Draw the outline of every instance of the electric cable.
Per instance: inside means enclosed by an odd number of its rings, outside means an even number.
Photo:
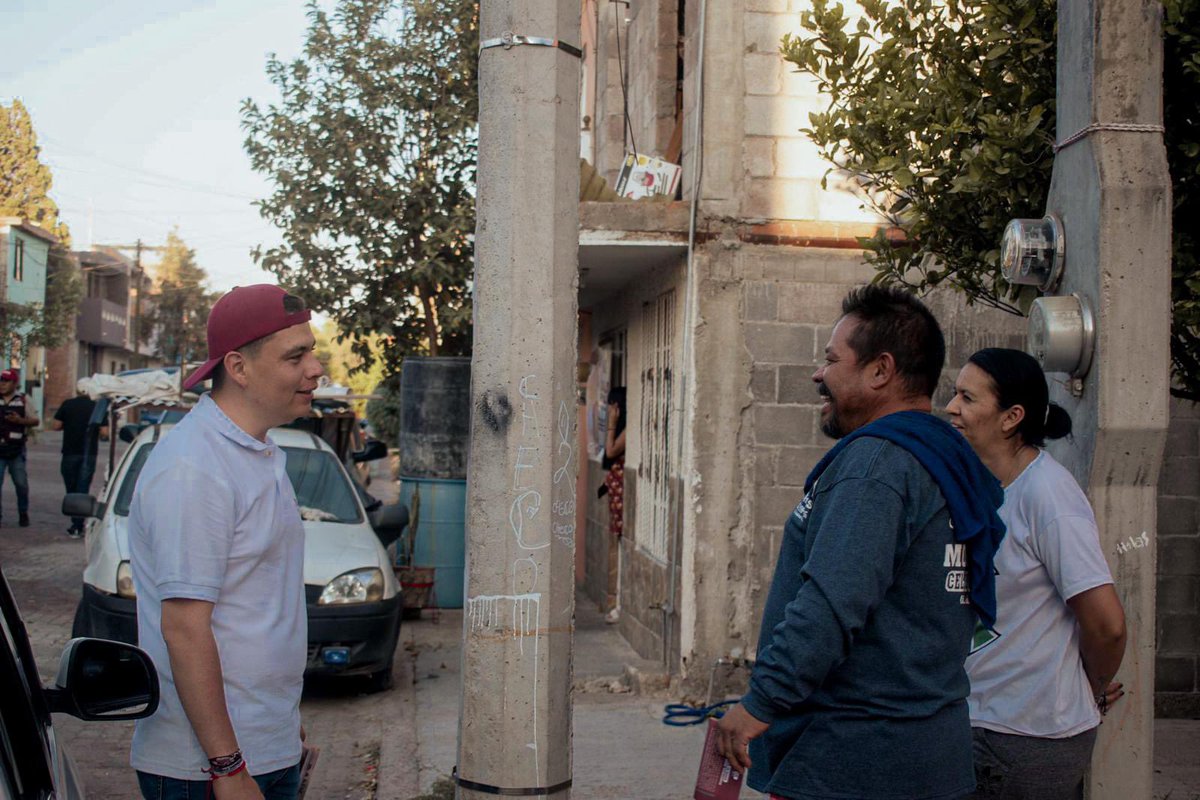
[[[627,82],[625,74],[621,45],[621,38],[620,29],[621,25],[620,10],[620,3],[616,0],[612,0],[614,11],[617,56],[620,84],[622,92],[623,112],[625,127],[629,137],[628,146],[635,155],[638,153],[629,111]]]

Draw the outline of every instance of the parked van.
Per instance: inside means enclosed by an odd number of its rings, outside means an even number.
[[[364,675],[375,690],[389,689],[402,612],[402,595],[385,547],[400,536],[409,519],[404,505],[384,505],[357,486],[329,444],[311,433],[289,428],[274,428],[267,435],[287,455],[287,469],[300,507],[306,535],[304,573],[308,618],[308,662],[305,675]],[[90,518],[85,530],[87,563],[83,575],[83,591],[73,625],[73,636],[92,636],[136,644],[136,597],[130,564],[128,518],[138,476],[155,445],[173,429],[173,425],[154,425],[138,432],[98,498],[79,494],[66,495],[62,513]]]

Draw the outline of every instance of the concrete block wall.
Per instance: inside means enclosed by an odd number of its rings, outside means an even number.
[[[664,155],[676,126],[675,106],[677,86],[678,0],[640,0],[629,7],[628,17],[631,21],[624,32],[623,46],[628,46],[627,75],[630,120],[637,149],[647,155]],[[614,2],[613,7],[625,8]]]
[[[1156,645],[1155,683],[1157,716],[1178,717],[1200,717],[1200,405],[1173,397],[1164,461],[1160,475],[1158,503]]]

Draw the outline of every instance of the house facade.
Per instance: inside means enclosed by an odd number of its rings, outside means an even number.
[[[583,405],[578,525],[577,582],[643,657],[660,659],[669,672],[704,683],[717,658],[753,657],[761,612],[786,518],[801,498],[804,478],[831,443],[818,430],[819,403],[811,380],[847,290],[874,277],[856,240],[884,226],[835,175],[821,187],[827,166],[800,130],[827,103],[809,78],[793,72],[777,53],[782,35],[797,32],[809,0],[636,0],[630,4],[583,2],[584,65],[581,156],[614,188],[627,153],[634,151],[683,165],[679,199],[581,203],[580,249],[580,352]],[[1173,558],[1160,564],[1160,705],[1196,709],[1200,579],[1197,495],[1200,490],[1200,421],[1189,403],[1177,403],[1164,473],[1158,547]],[[952,294],[934,294],[929,301],[945,328],[949,357],[934,405],[945,406],[957,371],[972,352],[986,346],[1025,347],[1025,321],[998,311],[969,306]],[[600,458],[604,390],[624,385],[628,399],[623,536],[610,534],[608,498],[597,496],[604,479]],[[708,7],[701,39],[700,10]]]
[[[0,287],[0,299],[7,303],[27,306],[44,304],[46,297],[46,280],[51,248],[58,240],[51,232],[20,218],[6,217],[0,219],[0,271],[3,277]],[[20,328],[11,332],[8,339],[0,343],[0,355],[4,368],[17,368],[20,376],[20,390],[26,394],[31,405],[39,415],[44,412],[43,392],[46,373],[46,354],[43,348],[31,345],[24,340],[29,329]]]

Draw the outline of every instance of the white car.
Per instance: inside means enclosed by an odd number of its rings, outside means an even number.
[[[276,427],[267,434],[287,455],[287,468],[301,511],[306,534],[304,568],[309,640],[306,674],[366,675],[376,690],[389,688],[403,609],[400,588],[385,547],[399,536],[408,522],[404,505],[383,506],[356,485],[330,446],[321,438],[300,430]],[[170,425],[154,425],[138,433],[98,498],[73,493],[64,499],[63,514],[90,517],[85,532],[87,562],[83,575],[83,593],[74,619],[73,636],[91,636],[136,644],[136,598],[130,565],[128,516],[138,475],[156,443],[174,428]]]

